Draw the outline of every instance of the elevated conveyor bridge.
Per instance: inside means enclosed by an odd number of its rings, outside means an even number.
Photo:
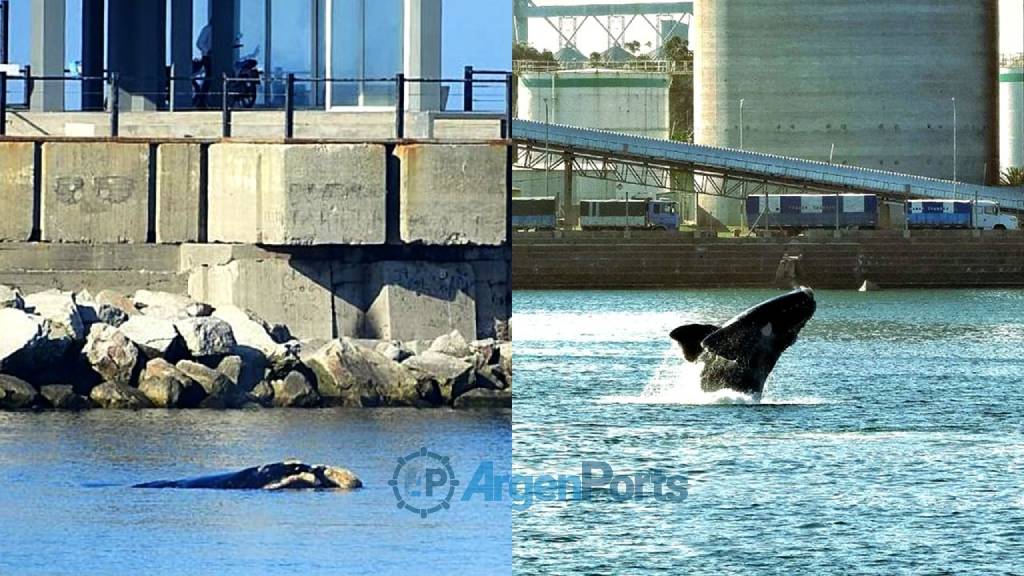
[[[512,137],[516,144],[516,166],[520,168],[567,171],[566,186],[571,186],[571,173],[615,181],[694,193],[737,198],[798,188],[811,193],[873,193],[887,199],[932,198],[996,201],[1005,209],[1024,213],[1024,189],[986,186],[754,152],[698,145],[597,130],[515,119],[512,123]],[[694,175],[693,180],[672,178],[671,171],[683,171]]]

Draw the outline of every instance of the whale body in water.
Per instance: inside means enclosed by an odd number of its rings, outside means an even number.
[[[177,480],[170,480],[150,482],[134,485],[135,488],[223,489],[232,490],[264,490],[333,489],[350,490],[362,487],[362,483],[356,475],[346,469],[322,465],[313,466],[297,461],[285,461],[245,469],[235,472]]]
[[[811,288],[801,287],[782,295],[753,306],[720,326],[705,324],[689,324],[680,326],[671,331],[670,336],[680,346],[686,361],[703,363],[701,386],[705,392],[713,392],[725,388],[756,396],[761,395],[766,380],[782,353],[796,341],[798,334],[817,309]]]

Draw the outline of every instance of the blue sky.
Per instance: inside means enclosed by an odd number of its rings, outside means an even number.
[[[479,68],[506,69],[511,68],[511,0],[443,0],[443,75],[448,76],[461,76],[463,66],[471,64]],[[12,11],[11,30],[12,35],[11,52],[12,62],[29,63],[31,0],[11,0]],[[68,31],[67,43],[69,56],[68,60],[74,60],[79,51],[73,48],[80,43],[78,10],[74,9],[77,0],[67,0],[69,18],[67,23]],[[300,38],[295,38],[296,51],[303,52]]]

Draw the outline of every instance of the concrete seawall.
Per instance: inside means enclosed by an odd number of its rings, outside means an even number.
[[[856,289],[865,278],[887,288],[976,287],[1024,287],[1024,233],[1007,231],[978,232],[966,231],[875,231],[849,232],[835,239],[830,232],[805,238],[699,239],[690,234],[632,232],[627,239],[623,233],[517,233],[513,240],[513,289],[610,289],[736,287],[773,287],[782,256],[800,256],[800,280],[816,288]]]
[[[269,321],[285,323],[301,338],[363,337],[424,340],[457,329],[468,338],[494,336],[496,324],[509,315],[508,242],[506,235],[506,142],[502,140],[455,142],[392,140],[337,142],[162,139],[14,138],[0,141],[0,283],[29,289],[160,290],[185,293],[212,304],[233,304],[250,309]]]

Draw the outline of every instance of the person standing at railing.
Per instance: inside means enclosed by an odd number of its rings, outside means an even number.
[[[196,100],[199,107],[205,107],[206,103],[206,96],[209,91],[210,82],[212,74],[212,61],[211,57],[212,45],[212,24],[209,20],[201,30],[196,43],[196,46],[201,55],[199,63],[203,73],[203,77]],[[194,75],[199,70],[193,70]]]

